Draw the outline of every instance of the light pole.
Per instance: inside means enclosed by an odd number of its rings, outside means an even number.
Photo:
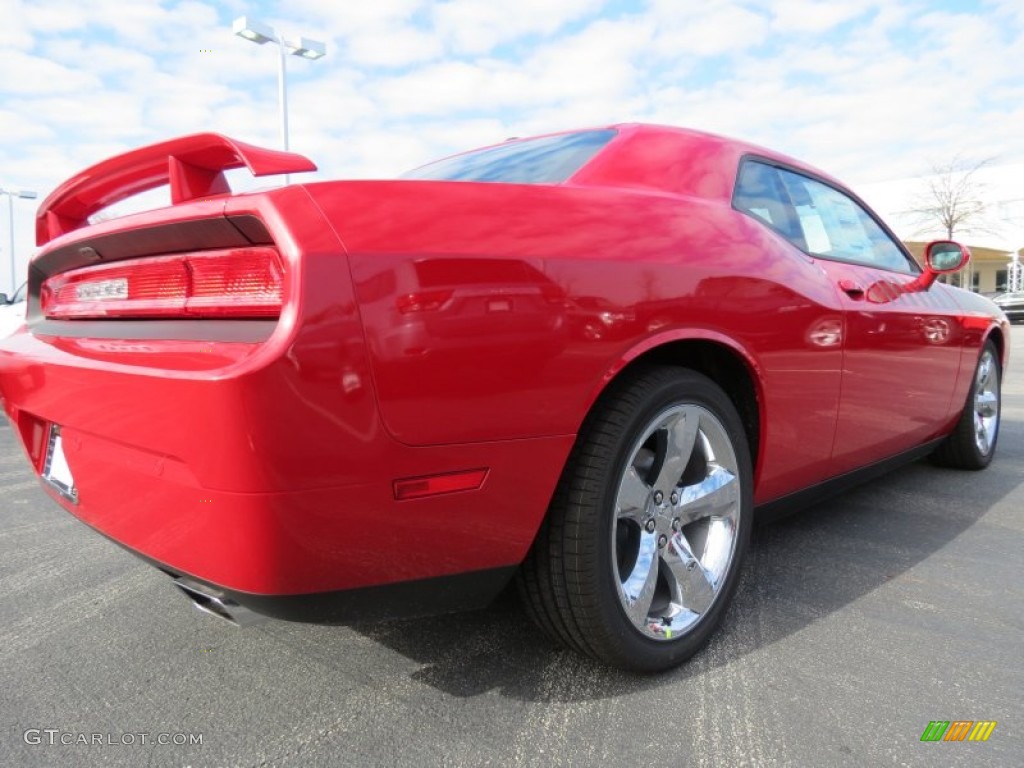
[[[10,189],[0,188],[0,195],[5,195],[8,197],[9,219],[9,240],[10,248],[12,296],[18,289],[16,269],[14,227],[13,218],[13,199],[16,197],[24,199],[34,199],[38,196],[35,191],[24,189]]]
[[[279,52],[278,85],[281,141],[284,150],[289,150],[286,79],[286,55],[290,54],[313,60],[322,58],[326,51],[324,43],[302,37],[287,39],[276,32],[274,28],[260,23],[244,16],[235,20],[233,24],[233,34],[260,45],[270,42],[277,42]],[[285,184],[289,183],[291,175],[285,174]]]

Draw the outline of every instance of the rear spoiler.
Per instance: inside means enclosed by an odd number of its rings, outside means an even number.
[[[172,204],[231,192],[222,171],[246,166],[255,177],[316,170],[316,164],[299,154],[256,147],[216,133],[198,133],[143,147],[105,160],[78,173],[56,188],[41,204],[36,218],[36,243],[40,246],[59,236],[85,226],[90,215],[127,197],[169,184]]]

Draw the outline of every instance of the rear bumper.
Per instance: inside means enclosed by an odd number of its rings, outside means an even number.
[[[78,326],[78,335],[32,316],[27,327],[0,342],[0,400],[38,475],[49,425],[59,425],[78,496],[77,504],[43,484],[49,494],[77,518],[166,571],[239,596],[240,605],[268,598],[321,594],[334,604],[333,593],[506,569],[523,560],[543,516],[573,440],[573,435],[420,447],[398,444],[382,427],[344,248],[300,187],[289,187],[270,196],[230,199],[234,212],[258,215],[272,231],[286,264],[286,303],[280,319],[265,332],[253,333],[248,321],[224,321],[215,329],[198,321],[183,322],[162,334],[116,320]],[[487,468],[486,480],[478,490],[396,501],[395,480]],[[312,614],[335,616],[328,608]]]
[[[340,369],[330,386],[305,379],[313,371],[283,358],[252,370],[237,362],[233,373],[222,370],[156,377],[152,371],[82,359],[24,331],[0,344],[0,388],[4,407],[38,475],[49,424],[60,424],[66,457],[78,492],[77,504],[43,483],[52,498],[82,521],[165,570],[231,592],[238,603],[280,615],[293,609],[266,598],[327,593],[513,567],[524,557],[545,510],[572,436],[412,449],[395,442],[379,426],[371,392],[351,386],[347,398]],[[393,488],[394,480],[472,468],[487,467],[487,478],[481,489],[397,502]],[[333,608],[353,601],[327,596],[322,606],[300,601],[300,614],[341,619]]]

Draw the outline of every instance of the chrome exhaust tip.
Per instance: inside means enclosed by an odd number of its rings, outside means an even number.
[[[182,578],[178,578],[173,581],[178,588],[190,601],[197,610],[205,614],[217,617],[239,627],[251,626],[262,622],[268,618],[241,605],[214,588]]]

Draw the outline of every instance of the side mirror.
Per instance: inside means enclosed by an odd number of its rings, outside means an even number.
[[[925,267],[923,272],[911,283],[905,286],[902,292],[922,292],[928,290],[935,281],[939,275],[956,272],[963,268],[968,262],[971,256],[970,251],[964,246],[954,241],[938,240],[927,244],[924,255]]]
[[[865,292],[865,296],[870,303],[885,303],[893,300],[904,294],[927,291],[940,275],[959,271],[970,261],[971,253],[966,247],[953,241],[940,240],[928,243],[924,254],[925,268],[911,283],[901,284],[887,280],[875,281]]]
[[[934,241],[927,244],[924,255],[926,270],[938,274],[952,273],[960,270],[967,264],[971,256],[970,251],[964,246],[952,241]]]

